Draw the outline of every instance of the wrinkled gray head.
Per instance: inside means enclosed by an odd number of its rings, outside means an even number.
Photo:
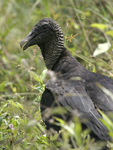
[[[52,69],[52,68],[57,60],[61,54],[62,50],[63,52],[64,45],[63,38],[63,34],[61,29],[57,23],[53,20],[49,18],[45,18],[41,20],[33,27],[33,28],[29,34],[21,41],[20,46],[23,47],[23,50],[27,49],[29,47],[34,45],[38,45],[41,49],[42,55],[43,55],[46,66],[48,69]]]

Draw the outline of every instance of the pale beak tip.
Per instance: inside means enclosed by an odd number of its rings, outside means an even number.
[[[22,48],[24,44],[24,43],[23,39],[20,43],[20,47]]]

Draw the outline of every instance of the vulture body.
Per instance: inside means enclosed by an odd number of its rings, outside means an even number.
[[[64,117],[61,113],[56,116],[63,119],[68,122],[74,114],[79,114],[79,117],[87,120],[85,123],[86,127],[90,128],[94,134],[101,140],[110,140],[108,133],[108,129],[104,126],[100,120],[102,117],[97,108],[98,108],[106,114],[113,111],[113,101],[107,94],[103,92],[101,88],[98,87],[96,83],[98,83],[108,90],[113,94],[113,80],[106,76],[91,72],[84,68],[72,55],[68,53],[67,49],[64,47],[63,34],[61,29],[57,23],[53,20],[49,18],[44,18],[37,23],[33,28],[26,38],[21,41],[20,46],[23,47],[23,50],[27,49],[28,47],[36,44],[40,47],[47,69],[52,70],[55,74],[56,80],[50,79],[46,84],[44,93],[42,94],[41,105],[41,112],[44,123],[45,122],[47,130],[51,130],[49,129],[52,128],[57,131],[59,131],[60,127],[51,123],[50,121],[53,117],[52,115],[45,117],[44,112],[47,112],[48,108],[52,108],[61,106],[67,109],[68,113]]]

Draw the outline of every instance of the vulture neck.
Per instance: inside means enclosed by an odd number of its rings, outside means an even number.
[[[54,71],[60,78],[71,79],[69,78],[77,76],[81,77],[85,75],[86,69],[71,55],[63,45],[60,49],[56,46],[54,45],[53,47],[51,44],[47,46],[40,46],[43,57],[46,65],[47,69]],[[48,49],[49,51],[47,54]]]
[[[63,33],[62,32],[61,28],[57,25],[54,27],[55,31],[53,35],[50,36],[52,36],[50,41],[44,45],[39,46],[41,50],[42,54],[43,57],[47,68],[48,69],[52,70],[57,61],[61,55],[64,49]]]
[[[85,72],[86,74],[86,70],[71,54],[66,50],[65,46],[62,52],[62,53],[52,69],[52,70],[62,76],[63,74],[63,78],[68,79],[75,76],[80,77],[84,76]]]
[[[56,25],[56,30],[54,34],[52,35],[50,36],[52,36],[50,41],[44,45],[39,45],[40,48],[42,53],[43,59],[44,57],[45,64],[47,68],[48,69],[53,71],[59,74],[60,73],[67,78],[69,78],[73,76],[73,75],[76,76],[81,76],[82,74],[85,70],[85,68],[70,54],[69,53],[64,46],[63,35],[61,28]]]

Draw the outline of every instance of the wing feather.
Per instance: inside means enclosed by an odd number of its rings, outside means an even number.
[[[86,92],[83,85],[82,86],[82,82],[80,82],[76,84],[66,81],[58,81],[57,79],[57,82],[52,84],[51,82],[49,87],[49,83],[47,86],[46,84],[46,88],[48,88],[53,94],[55,99],[64,107],[68,108],[68,112],[69,110],[71,112],[76,110],[80,115],[80,118],[82,118],[86,119],[86,123],[85,121],[86,126],[90,128],[99,138],[104,140],[108,140],[111,138],[108,135],[108,129],[103,125],[99,119],[103,117],[99,114],[99,113],[94,106],[93,102],[92,101]],[[58,92],[55,92],[56,91]]]

